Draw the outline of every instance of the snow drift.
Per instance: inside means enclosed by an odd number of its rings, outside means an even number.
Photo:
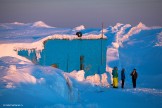
[[[80,26],[74,28],[73,30],[80,31],[85,29],[84,25],[80,25]]]
[[[34,27],[39,27],[50,28],[54,28],[50,26],[41,21],[38,21],[34,23],[33,26]]]

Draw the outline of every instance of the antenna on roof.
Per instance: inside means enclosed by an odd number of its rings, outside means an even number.
[[[102,34],[101,32],[101,38],[103,38],[103,21],[102,23],[102,32],[101,30]]]
[[[103,21],[102,23],[102,29],[101,33],[102,31],[101,36],[101,65],[103,65],[103,51],[102,53],[103,47],[103,41],[102,43],[103,37]]]

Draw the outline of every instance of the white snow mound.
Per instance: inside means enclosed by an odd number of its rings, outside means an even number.
[[[33,26],[33,27],[37,27],[50,28],[54,28],[50,26],[41,21],[38,21],[34,23]]]
[[[85,29],[84,25],[80,25],[80,26],[74,28],[74,30],[79,31],[84,30]]]

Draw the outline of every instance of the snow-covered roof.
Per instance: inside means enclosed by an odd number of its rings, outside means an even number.
[[[35,50],[37,55],[37,59],[41,58],[40,57],[40,53],[44,48],[44,42],[51,39],[61,39],[59,40],[64,39],[70,40],[77,39],[100,39],[101,37],[101,35],[97,35],[91,34],[82,36],[81,38],[76,35],[66,35],[57,34],[49,36],[48,36],[38,41],[37,41],[30,43],[13,43],[1,44],[0,47],[0,57],[5,56],[5,55],[8,56],[14,57],[25,60],[25,61],[29,61],[28,60],[16,54],[18,53],[16,51],[22,50],[26,50],[30,51]],[[103,36],[103,39],[106,39],[106,36]],[[4,52],[4,48],[6,48],[9,50],[5,50]]]

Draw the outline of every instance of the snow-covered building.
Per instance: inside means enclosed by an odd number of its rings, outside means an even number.
[[[49,39],[45,41],[44,42],[44,48],[40,53],[40,57],[41,58],[37,59],[36,51],[34,49],[33,51],[29,53],[28,50],[24,50],[18,51],[18,54],[22,56],[24,56],[34,62],[34,63],[46,66],[52,66],[60,69],[65,71],[66,72],[70,72],[74,70],[83,70],[86,72],[85,75],[91,75],[97,73],[101,74],[102,73],[106,71],[106,43],[107,39],[105,38],[92,38],[88,39],[83,37],[84,38],[66,39]]]

